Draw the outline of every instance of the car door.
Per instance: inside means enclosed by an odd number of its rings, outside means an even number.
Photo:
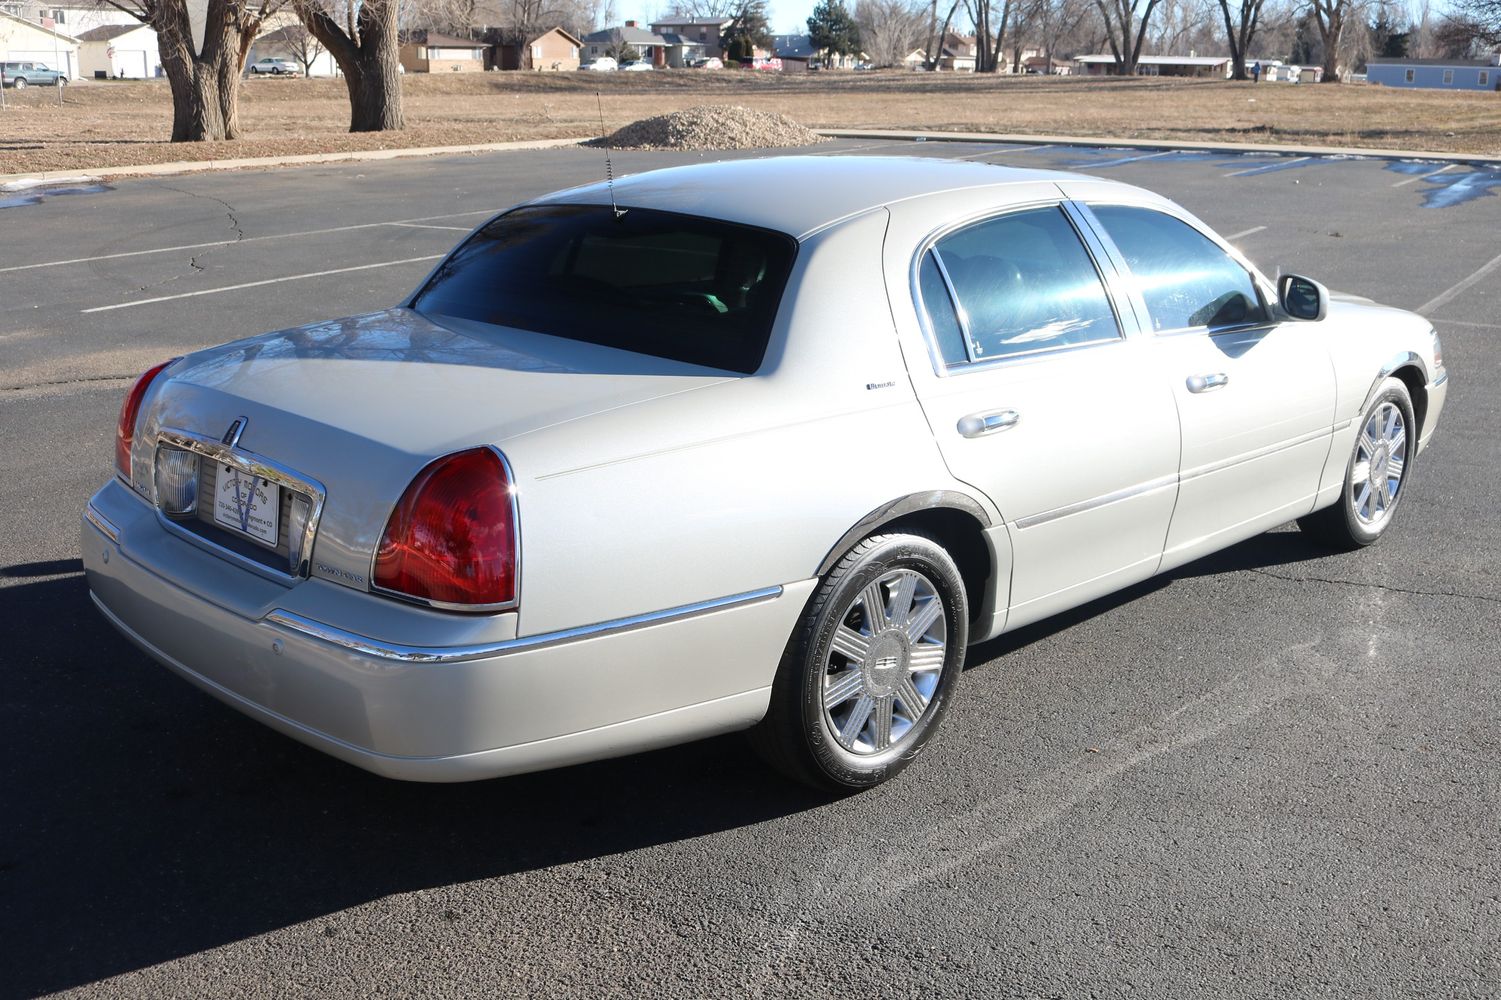
[[[1172,394],[1152,369],[1098,263],[1066,207],[1056,200],[994,215],[941,233],[920,246],[912,285],[932,367],[909,360],[916,391],[950,472],[987,495],[1000,511],[1010,534],[1013,560],[1006,628],[1025,624],[1150,576],[1157,568],[1173,505],[1178,461],[1178,425]]]
[[[1277,321],[1269,290],[1237,257],[1192,220],[1153,206],[1095,203],[1087,209],[1129,275],[1133,298],[1150,322],[1152,365],[1175,396],[1183,432],[1178,498],[1164,552],[1163,569],[1189,561],[1311,511],[1330,445],[1335,403],[1333,364],[1316,324]]]

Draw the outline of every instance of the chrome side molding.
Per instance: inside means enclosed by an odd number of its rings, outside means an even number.
[[[118,543],[118,528],[90,502],[86,506],[84,517],[112,543]]]
[[[558,631],[494,642],[464,646],[425,647],[385,642],[335,627],[283,609],[275,609],[260,619],[263,623],[303,635],[357,654],[403,663],[437,664],[467,661],[602,637],[687,619],[733,608],[761,603],[781,596],[783,587],[775,586],[644,614]]]

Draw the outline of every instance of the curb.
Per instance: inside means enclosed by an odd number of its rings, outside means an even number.
[[[834,138],[871,139],[1008,144],[1031,144],[1181,151],[1252,153],[1311,156],[1338,156],[1393,160],[1419,160],[1501,167],[1501,155],[1471,154],[1361,147],[1333,147],[1251,143],[1114,138],[1097,136],[1074,136],[863,129],[818,129],[818,134]]]
[[[544,149],[575,145],[591,137],[516,141],[469,145],[401,148],[198,161],[182,161],[159,164],[8,174],[0,175],[0,190],[7,190],[9,184],[22,181],[47,182],[74,180],[96,180],[123,177],[162,176],[199,172],[267,167],[360,161],[390,160],[399,158],[515,150]]]

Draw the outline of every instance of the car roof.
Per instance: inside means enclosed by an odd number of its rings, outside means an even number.
[[[1016,168],[928,156],[797,155],[721,161],[668,168],[619,177],[614,180],[614,200],[621,206],[664,210],[763,227],[803,238],[838,221],[896,202],[965,189],[1084,180],[1137,190],[1126,185],[1062,171]],[[610,191],[603,181],[542,196],[531,203],[610,204]]]

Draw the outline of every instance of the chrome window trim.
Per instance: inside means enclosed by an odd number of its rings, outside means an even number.
[[[941,378],[991,369],[1013,363],[1033,361],[1044,357],[1126,342],[1129,338],[1128,329],[1113,290],[1112,276],[1107,274],[1096,254],[1094,245],[1068,209],[1069,199],[1057,197],[1009,205],[998,210],[993,208],[945,224],[932,231],[920,241],[909,265],[909,289],[920,329],[936,376]],[[960,230],[1012,214],[1041,208],[1057,208],[1070,225],[1095,270],[1117,326],[1117,336],[1057,347],[1047,347],[986,359],[975,360],[968,319],[936,246],[939,241]],[[964,335],[966,354],[970,361],[948,365],[943,359],[920,286],[921,261],[928,251],[933,252]]]
[[[326,501],[326,489],[321,483],[269,458],[226,444],[221,440],[177,428],[162,428],[157,435],[157,448],[164,444],[193,452],[218,464],[231,466],[244,473],[269,480],[280,486],[305,496],[311,501],[311,508],[304,526],[298,564],[283,572],[258,562],[182,527],[163,512],[153,495],[152,500],[159,523],[176,535],[278,582],[307,578],[311,562],[311,554],[318,526]]]
[[[1279,324],[1279,312],[1273,309],[1276,298],[1272,285],[1258,269],[1234,247],[1196,219],[1169,203],[1146,203],[1128,200],[1111,200],[1107,198],[1090,198],[1086,200],[1071,202],[1082,219],[1086,220],[1111,259],[1134,309],[1139,309],[1140,329],[1145,335],[1156,337],[1167,337],[1188,334],[1206,334],[1215,335],[1259,328],[1270,328]],[[1215,327],[1210,326],[1178,327],[1157,331],[1152,328],[1152,315],[1140,293],[1139,285],[1131,268],[1101,220],[1092,211],[1093,204],[1137,209],[1161,214],[1182,223],[1217,247],[1248,275],[1266,318],[1262,321]]]
[[[436,664],[467,661],[589,640],[675,622],[734,608],[761,603],[782,596],[783,586],[773,586],[728,596],[604,622],[530,636],[466,646],[417,646],[386,642],[341,629],[280,608],[267,613],[261,620],[264,624],[293,632],[356,654],[410,664]]]
[[[935,243],[925,251],[924,256],[931,255],[950,299],[962,335],[966,361],[958,364],[974,363],[976,359],[973,348],[973,341],[969,317],[966,309],[960,299],[950,273],[940,251]],[[927,311],[927,304],[924,299],[923,305],[924,309],[923,316],[931,328],[931,317]],[[938,348],[936,331],[934,331],[934,347]],[[945,367],[949,367],[949,362],[940,359]],[[920,256],[918,266],[920,271],[922,258]]]
[[[430,466],[454,454],[472,449],[462,449],[444,454],[422,465],[390,507],[383,522],[375,545],[372,549],[366,578],[371,593],[438,610],[474,613],[495,613],[515,609],[520,606],[522,558],[520,525],[516,478],[509,460],[499,448],[493,445],[484,445],[501,460],[508,484],[512,526],[512,548],[514,556],[513,598],[509,601],[489,604],[459,604],[428,599],[377,586],[375,582],[375,566],[379,556],[380,546],[397,504],[415,479]]]

